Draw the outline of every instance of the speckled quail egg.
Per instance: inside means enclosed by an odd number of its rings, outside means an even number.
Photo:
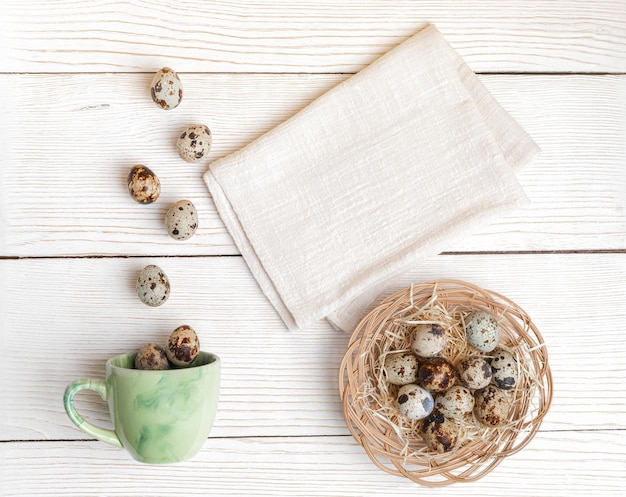
[[[487,360],[478,356],[472,356],[463,360],[458,364],[457,371],[462,382],[468,387],[475,390],[483,388],[491,382],[492,376],[492,372],[491,367]]]
[[[197,210],[192,202],[188,200],[180,200],[170,207],[166,214],[165,221],[165,225],[168,232],[171,237],[177,240],[185,240],[194,235],[198,227],[198,215]]]
[[[157,307],[166,302],[170,294],[170,284],[169,279],[163,270],[159,266],[153,265],[148,265],[142,269],[136,282],[136,291],[139,298],[143,303],[151,307]]]
[[[447,418],[441,413],[436,410],[422,422],[421,428],[421,432],[427,447],[429,451],[439,453],[447,452],[454,448],[458,440],[459,428],[455,422]]]
[[[164,349],[160,345],[153,343],[148,343],[142,347],[135,357],[135,368],[142,370],[165,370],[170,368],[170,366]]]
[[[465,326],[466,336],[468,343],[483,352],[489,352],[495,349],[498,343],[500,332],[500,328],[495,318],[489,313],[482,311],[473,311],[465,317]]]
[[[447,342],[447,338],[445,330],[443,327],[437,324],[420,324],[415,327],[411,337],[411,346],[416,355],[423,357],[433,357],[440,353],[445,347]]]
[[[506,393],[502,390],[490,384],[486,388],[476,391],[474,395],[475,402],[474,411],[475,416],[484,426],[495,427],[502,425],[507,421],[510,408],[510,402]]]
[[[400,388],[396,397],[396,406],[401,415],[409,419],[414,420],[423,419],[433,411],[434,401],[431,393],[418,385],[414,384],[408,384]]]
[[[387,382],[394,385],[404,385],[417,382],[418,361],[416,356],[410,352],[397,352],[390,354],[385,358],[383,372]]]
[[[210,129],[204,125],[195,125],[188,128],[181,132],[177,140],[177,149],[179,154],[182,159],[188,162],[198,162],[209,154],[212,142],[212,137]]]
[[[200,349],[200,345],[198,337],[194,329],[187,325],[182,325],[174,330],[169,336],[167,346],[165,350],[167,357],[174,366],[183,367],[188,366],[194,361],[198,354]]]
[[[130,171],[127,177],[127,184],[129,192],[133,199],[139,203],[148,204],[155,202],[159,198],[161,190],[160,180],[154,172],[148,167],[141,165],[135,165]]]
[[[422,363],[418,371],[418,381],[421,386],[433,392],[443,392],[455,384],[457,380],[457,374],[452,364],[444,358],[435,357],[428,359]]]
[[[519,380],[519,374],[518,363],[514,355],[507,351],[503,350],[496,350],[494,353],[494,357],[490,360],[490,364],[492,373],[492,379],[494,384],[501,389],[506,390],[511,390],[516,386]]]
[[[474,397],[470,389],[461,385],[454,385],[445,392],[438,394],[435,398],[435,409],[442,413],[445,417],[453,419],[462,419],[467,415],[473,411],[474,405]]]
[[[177,73],[168,67],[164,67],[157,72],[153,78],[150,87],[151,95],[154,102],[161,108],[165,110],[173,109],[179,105],[182,100],[183,94],[183,90],[181,81]]]

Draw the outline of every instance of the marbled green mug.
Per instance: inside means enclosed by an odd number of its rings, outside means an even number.
[[[100,440],[127,450],[133,458],[143,463],[158,464],[180,462],[193,457],[199,450],[209,434],[217,411],[220,376],[220,359],[216,355],[201,351],[190,367],[158,371],[134,369],[134,354],[124,354],[113,357],[106,362],[106,381],[87,379],[75,381],[67,387],[64,397],[64,405],[69,418],[78,428]],[[73,401],[75,394],[82,389],[95,390],[107,402],[115,430],[98,427],[85,420],[76,410]]]

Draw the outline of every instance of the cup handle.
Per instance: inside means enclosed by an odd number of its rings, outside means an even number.
[[[119,448],[124,447],[114,431],[96,426],[85,420],[77,411],[74,405],[74,395],[82,389],[92,390],[98,393],[106,401],[108,396],[107,385],[105,382],[98,380],[85,379],[81,380],[76,380],[67,387],[64,394],[64,406],[67,414],[72,422],[81,430],[97,439]]]

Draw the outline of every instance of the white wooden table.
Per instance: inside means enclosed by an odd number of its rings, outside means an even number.
[[[84,1],[4,0],[0,7],[1,166],[0,171],[0,381],[0,492],[1,496],[340,495],[625,495],[626,471],[626,5],[623,0],[503,1],[268,0],[260,1]],[[544,149],[541,157],[520,176],[532,203],[413,270],[400,283],[458,277],[509,296],[531,315],[548,344],[555,388],[553,406],[532,443],[477,483],[432,490],[380,472],[350,436],[344,423],[337,388],[338,367],[349,338],[322,321],[304,332],[289,333],[254,281],[217,214],[201,176],[207,166],[182,163],[172,143],[178,130],[196,121],[209,125],[215,135],[210,161],[239,149],[430,22],[434,22],[486,85]],[[205,348],[222,356],[222,391],[217,421],[199,456],[187,463],[157,468],[136,463],[124,452],[90,439],[72,425],[63,410],[62,397],[66,384],[80,377],[103,378],[105,359],[159,338],[184,322],[196,328]],[[150,262],[166,270],[174,287],[168,303],[160,308],[147,308],[136,297],[133,284],[139,270]],[[161,224],[167,206],[183,197],[195,201],[202,223],[195,237],[184,243],[170,239]],[[149,98],[148,88],[153,72],[165,65],[179,71],[186,91],[182,106],[171,112],[160,111]],[[124,186],[128,169],[141,162],[158,172],[164,189],[160,201],[147,207],[133,203]],[[79,407],[93,422],[108,425],[107,407],[96,395],[81,394]]]

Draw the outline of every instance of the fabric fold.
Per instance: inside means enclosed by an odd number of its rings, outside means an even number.
[[[534,142],[498,103],[432,24],[348,79],[334,87],[285,122],[238,151],[211,164],[204,177],[220,215],[261,288],[289,329],[303,329],[325,316],[340,329],[350,330],[375,296],[400,273],[445,249],[453,242],[528,201],[515,174],[539,152]]]

